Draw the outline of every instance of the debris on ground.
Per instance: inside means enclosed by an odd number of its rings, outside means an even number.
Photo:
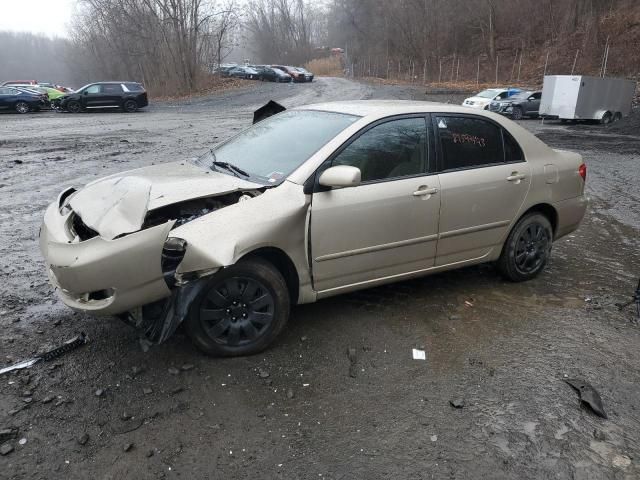
[[[168,369],[168,373],[172,375],[178,375],[180,372],[177,368],[173,367],[171,367]]]
[[[636,307],[636,311],[639,321],[640,319],[640,278],[639,280],[636,289],[632,296],[632,299],[629,301],[618,305],[619,310],[622,310],[627,307],[635,303]]]
[[[426,352],[423,350],[414,348],[412,351],[414,361],[415,360],[426,360]]]
[[[286,394],[288,399],[293,399],[295,395],[293,389],[289,388],[288,387]]]
[[[357,377],[357,358],[356,349],[350,346],[347,350],[347,355],[350,362],[349,371],[349,375],[352,379]]]
[[[18,429],[16,428],[2,428],[4,429],[0,429],[0,443],[12,439],[16,438],[18,433]]]
[[[258,369],[258,374],[260,378],[267,378],[270,376],[269,372],[261,368]]]
[[[595,414],[606,419],[608,418],[605,412],[602,400],[597,391],[587,382],[581,379],[564,379],[565,382],[578,392],[581,403],[583,403],[590,407]]]
[[[6,443],[1,446],[0,447],[0,455],[4,456],[9,454],[10,453],[14,450],[14,448],[11,444],[7,443]]]
[[[134,444],[132,443],[126,443],[123,448],[124,453],[125,452],[129,452],[133,448]]]
[[[96,390],[95,391],[95,395],[96,397],[100,397],[103,396],[104,392],[104,390],[102,389],[98,389]]]
[[[450,405],[455,408],[458,409],[460,409],[464,407],[465,406],[465,402],[463,398],[455,398],[457,399],[453,399],[449,400]]]
[[[67,341],[61,346],[45,352],[38,356],[12,365],[11,366],[0,369],[0,374],[6,373],[15,370],[28,368],[41,361],[49,361],[59,357],[66,353],[79,347],[87,343],[88,339],[84,333],[80,333],[79,335]]]
[[[86,432],[76,438],[76,440],[78,444],[83,446],[87,443],[89,439],[89,436]]]

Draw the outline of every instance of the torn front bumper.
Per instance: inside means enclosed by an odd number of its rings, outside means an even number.
[[[169,296],[171,292],[163,277],[161,262],[163,246],[174,223],[171,221],[110,240],[98,236],[82,241],[73,230],[72,222],[74,213],[60,213],[60,199],[47,208],[40,234],[40,248],[46,260],[49,278],[64,303],[73,309],[98,315],[118,314]]]

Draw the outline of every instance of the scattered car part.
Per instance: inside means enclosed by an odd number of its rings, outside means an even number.
[[[286,108],[271,99],[269,102],[255,111],[253,117],[253,125],[269,117],[286,110]]]
[[[564,379],[564,381],[574,389],[579,395],[580,401],[590,407],[595,414],[606,419],[608,418],[605,412],[602,400],[599,394],[594,387],[584,380],[580,379]]]
[[[89,338],[84,333],[80,333],[79,335],[67,341],[61,346],[48,351],[34,358],[20,362],[5,368],[0,369],[0,375],[14,370],[28,368],[41,361],[49,361],[57,358],[87,343]]]

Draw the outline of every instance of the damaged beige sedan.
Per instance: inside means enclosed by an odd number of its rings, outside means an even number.
[[[467,108],[421,102],[383,101],[356,101],[311,105],[279,113],[260,122],[197,159],[148,167],[100,179],[78,190],[67,188],[47,209],[39,238],[51,281],[64,303],[73,309],[99,315],[118,315],[141,330],[150,341],[163,342],[182,322],[196,346],[208,354],[227,356],[256,353],[268,346],[284,328],[292,305],[306,303],[341,293],[479,263],[493,262],[510,281],[530,280],[541,272],[550,257],[552,242],[578,228],[588,204],[583,190],[587,170],[579,154],[551,149],[516,123],[490,112],[469,112]]]

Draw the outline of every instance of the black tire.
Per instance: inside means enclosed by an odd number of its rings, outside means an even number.
[[[524,116],[524,112],[522,108],[517,106],[513,107],[512,115],[512,119],[515,120],[521,120]]]
[[[15,105],[15,111],[20,114],[25,114],[31,111],[31,107],[30,106],[27,102],[22,101],[18,101]]]
[[[124,101],[122,108],[124,112],[129,113],[133,113],[137,111],[138,109],[138,105],[136,101],[131,99],[129,99]]]
[[[185,323],[185,328],[196,347],[208,355],[229,357],[255,354],[267,348],[283,329],[288,320],[290,308],[290,300],[286,282],[278,270],[270,263],[258,258],[249,258],[220,271],[213,276],[194,300]]]
[[[507,279],[514,282],[522,282],[536,277],[544,268],[550,256],[553,239],[553,231],[550,221],[544,214],[537,212],[532,212],[520,218],[508,236],[497,264],[500,273]]]
[[[610,112],[606,112],[600,121],[600,123],[606,125],[612,122],[612,118],[613,118],[612,114]]]
[[[73,113],[80,113],[82,109],[81,104],[77,101],[73,100],[69,100],[71,101],[68,101],[65,108],[68,112]]]

